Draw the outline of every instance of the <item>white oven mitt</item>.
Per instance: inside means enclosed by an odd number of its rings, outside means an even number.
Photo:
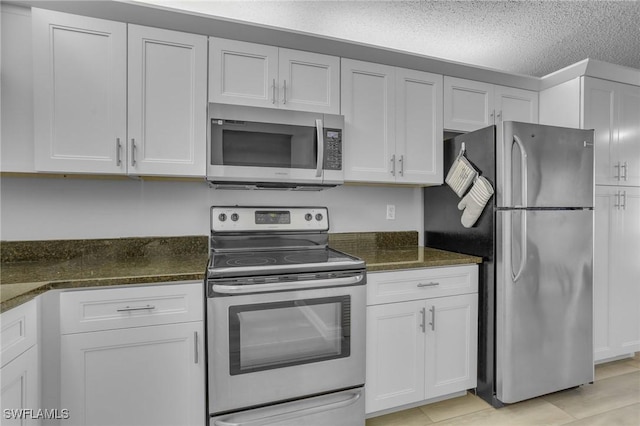
[[[461,219],[461,223],[465,228],[469,228],[473,226],[481,214],[486,204],[494,192],[491,184],[485,177],[480,176],[475,181],[471,189],[461,200],[458,205],[458,210],[464,210]]]

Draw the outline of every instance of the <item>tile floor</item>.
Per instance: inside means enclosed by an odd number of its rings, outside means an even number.
[[[368,419],[365,426],[479,425],[504,426],[570,425],[575,426],[640,426],[640,353],[636,353],[635,357],[596,366],[595,373],[596,382],[593,384],[540,397],[501,408],[495,409],[481,399],[470,393],[464,396],[374,418]]]

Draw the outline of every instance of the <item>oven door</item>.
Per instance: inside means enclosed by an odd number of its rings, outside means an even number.
[[[365,285],[351,286],[215,297],[208,298],[208,332],[209,406],[211,414],[231,411],[354,387],[365,383]]]

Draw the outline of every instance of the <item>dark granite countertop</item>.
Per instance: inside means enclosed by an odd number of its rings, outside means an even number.
[[[206,235],[190,237],[150,238],[134,238],[107,240],[78,240],[22,242],[2,242],[0,274],[0,313],[13,308],[49,290],[73,288],[204,280],[208,254]],[[483,260],[478,257],[417,246],[417,232],[389,232],[385,233],[366,233],[330,234],[331,247],[364,259],[370,272],[479,263]]]

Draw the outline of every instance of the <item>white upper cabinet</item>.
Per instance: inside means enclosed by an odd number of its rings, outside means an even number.
[[[119,147],[126,143],[126,95],[126,24],[104,20],[42,10],[33,8],[32,12],[34,65],[34,109],[35,169],[39,171],[91,173],[121,173],[126,170]]]
[[[206,174],[206,37],[132,25],[127,39],[127,24],[43,10],[33,9],[35,156],[36,171],[52,172],[201,176]]]
[[[211,37],[209,48],[209,101],[212,102],[337,114],[340,112],[340,58],[331,56],[264,45]]]
[[[442,184],[442,76],[423,72],[352,60],[342,59],[342,112],[345,118],[345,181],[420,184]]]
[[[584,102],[581,128],[595,129],[596,184],[617,185],[640,186],[640,87],[588,77],[582,77],[582,90]]]
[[[206,91],[207,71],[207,39],[202,36],[133,25],[129,25],[128,38],[128,173],[147,175],[167,175],[204,176],[206,168],[206,140],[207,100]]]
[[[494,124],[498,127],[498,137],[502,136],[502,121],[538,122],[538,93],[536,92],[451,77],[444,77],[444,128],[448,130],[468,132]]]

